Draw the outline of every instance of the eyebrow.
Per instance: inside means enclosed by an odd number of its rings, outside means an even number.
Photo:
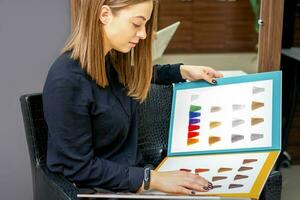
[[[136,16],[133,18],[140,18],[144,20],[145,22],[146,20],[146,18],[142,16]]]

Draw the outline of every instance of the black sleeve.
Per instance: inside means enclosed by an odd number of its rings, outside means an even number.
[[[182,65],[180,62],[179,64],[175,64],[159,65],[155,65],[153,71],[152,83],[168,85],[174,83],[183,82],[187,81],[186,80],[182,78],[180,71],[180,66]]]
[[[93,147],[91,121],[89,111],[90,104],[89,93],[91,89],[88,87],[83,87],[79,80],[67,80],[62,79],[58,80],[49,81],[44,89],[43,96],[44,115],[48,126],[48,145],[47,164],[51,171],[59,171],[71,181],[78,185],[100,187],[111,190],[118,191],[129,191],[134,192],[138,190],[142,183],[143,177],[143,168],[137,167],[127,167],[114,162],[97,157],[94,153]]]

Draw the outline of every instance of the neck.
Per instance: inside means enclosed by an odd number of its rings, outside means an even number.
[[[105,45],[104,48],[104,55],[106,56],[109,52],[111,49],[112,48],[110,48]]]

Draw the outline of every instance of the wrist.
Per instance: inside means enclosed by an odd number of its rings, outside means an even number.
[[[187,80],[186,73],[185,65],[180,65],[180,72],[182,79],[183,79]]]
[[[155,190],[157,188],[157,184],[158,172],[157,171],[151,170],[151,178],[150,185],[149,189],[151,190]]]
[[[144,192],[144,183],[142,183],[142,184],[136,193],[141,194]]]
[[[158,174],[159,173],[153,170],[150,171],[150,177],[151,175],[149,190],[155,190],[157,188],[156,185]],[[136,193],[141,194],[145,192],[144,187],[144,181]]]

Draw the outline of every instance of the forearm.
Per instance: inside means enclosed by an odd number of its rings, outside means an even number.
[[[181,74],[181,63],[177,63],[179,64],[173,64],[159,65],[155,65],[153,74],[152,83],[158,84],[169,85],[173,83],[184,82],[185,82],[185,78],[184,80]]]

